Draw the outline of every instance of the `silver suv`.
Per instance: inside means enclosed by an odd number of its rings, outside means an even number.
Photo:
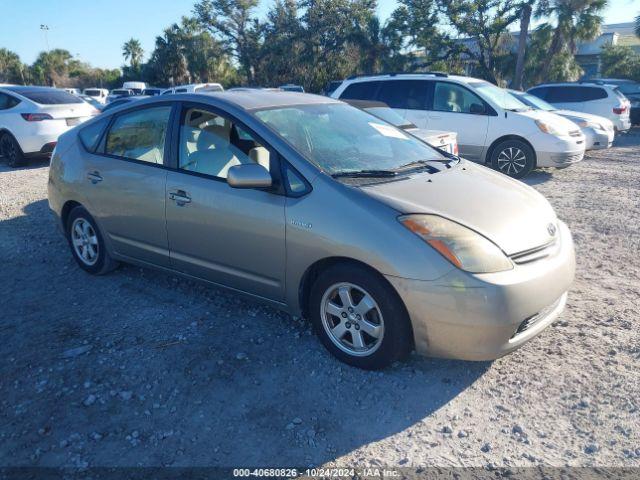
[[[289,92],[248,90],[222,93],[168,95],[140,101],[107,112],[62,136],[52,157],[49,184],[49,202],[79,267],[92,274],[105,274],[122,261],[159,268],[241,292],[295,314],[308,316],[326,348],[344,362],[363,368],[382,368],[415,348],[419,353],[480,361],[508,353],[539,333],[562,312],[575,271],[572,235],[540,193],[489,169],[440,153],[418,139],[365,112],[330,98]]]

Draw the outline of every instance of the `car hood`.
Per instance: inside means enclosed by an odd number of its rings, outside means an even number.
[[[549,224],[556,224],[557,220],[555,213],[546,199],[534,189],[495,171],[463,160],[458,165],[434,174],[419,173],[402,180],[375,184],[360,187],[362,191],[404,214],[415,213],[435,214],[465,225],[491,240],[509,255],[544,245],[554,238],[549,232]]]
[[[564,117],[572,121],[586,121],[598,123],[606,126],[606,124],[611,124],[610,120],[600,116],[586,113],[582,112],[578,112],[569,110],[558,110],[553,112]]]
[[[534,120],[540,120],[550,122],[560,126],[564,126],[568,131],[572,131],[579,130],[579,128],[575,123],[561,115],[558,114],[558,111],[554,111],[552,112],[540,110],[530,109],[530,110],[514,112],[516,113],[530,118]]]

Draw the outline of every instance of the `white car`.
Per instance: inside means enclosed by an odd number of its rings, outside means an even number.
[[[25,164],[26,157],[38,155],[49,155],[53,150],[60,135],[82,122],[100,113],[97,109],[81,99],[63,90],[47,87],[21,86],[0,87],[0,153],[11,168]]]
[[[497,170],[514,178],[521,178],[537,167],[549,167],[564,168],[583,159],[585,150],[585,137],[574,123],[552,113],[533,110],[514,98],[506,91],[484,80],[436,72],[417,74],[392,74],[373,76],[353,77],[344,81],[331,95],[335,98],[346,99],[377,100],[386,103],[407,120],[422,129],[452,131],[457,132],[460,155],[472,161],[489,164]]]
[[[416,126],[399,115],[387,105],[381,102],[374,101],[354,100],[344,100],[349,104],[365,111],[417,137],[430,145],[438,148],[452,155],[458,155],[457,133],[435,130],[426,130],[417,128]]]
[[[615,136],[615,129],[613,124],[609,119],[595,115],[579,112],[567,110],[560,110],[543,100],[531,94],[525,92],[513,90],[507,90],[517,99],[534,109],[551,112],[561,116],[577,124],[581,129],[585,137],[585,150],[604,149],[611,147]]]
[[[109,90],[104,88],[86,88],[83,90],[83,94],[92,98],[104,105],[109,94]]]
[[[77,96],[81,94],[81,90],[77,88],[63,88],[63,90],[70,94],[75,95]]]
[[[135,95],[141,95],[143,92],[148,86],[146,82],[136,81],[126,81],[128,82],[124,82],[122,88],[132,90]]]
[[[562,83],[544,84],[532,88],[526,91],[544,100],[557,108],[593,114],[607,118],[612,121],[616,129],[620,131],[625,131],[631,128],[630,113],[631,104],[629,100],[622,94],[617,86],[613,85],[600,84],[584,83]]]
[[[200,83],[196,84],[182,85],[169,88],[163,91],[162,95],[168,94],[179,93],[193,93],[197,92],[201,93],[206,92],[218,92],[225,91],[221,84],[217,83]]]
[[[113,89],[106,98],[106,102],[104,103],[108,104],[120,98],[125,97],[131,96],[135,95],[134,91],[130,89],[126,89],[122,88],[124,89]]]

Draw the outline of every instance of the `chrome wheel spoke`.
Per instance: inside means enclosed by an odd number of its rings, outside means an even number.
[[[339,288],[338,293],[339,296],[342,302],[343,309],[344,308],[353,307],[353,301],[351,297],[351,293],[349,288],[345,286]]]
[[[328,302],[326,308],[327,313],[336,317],[340,318],[341,314],[343,311],[343,309],[334,303],[332,302]]]
[[[382,328],[380,325],[376,325],[372,323],[365,319],[364,319],[358,323],[362,330],[369,335],[374,338],[379,338],[382,332]]]
[[[366,294],[356,306],[355,306],[354,310],[363,317],[371,310],[376,307],[375,303],[371,297]]]
[[[365,348],[365,345],[364,340],[362,334],[359,330],[352,330],[351,333],[353,346],[357,349],[361,349]]]
[[[345,325],[346,322],[339,321],[341,322],[331,329],[332,332],[335,336],[336,338],[341,339],[343,338],[345,334],[348,330],[346,326]]]

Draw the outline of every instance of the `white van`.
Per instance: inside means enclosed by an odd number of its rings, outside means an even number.
[[[83,90],[83,94],[93,98],[97,101],[102,104],[106,104],[106,100],[109,93],[109,89],[99,88],[86,88]]]
[[[133,91],[135,95],[141,95],[143,91],[147,88],[147,84],[145,82],[135,81],[128,81],[123,83],[123,89],[128,89]]]
[[[388,104],[408,121],[422,129],[452,131],[457,132],[460,155],[472,161],[489,164],[494,168],[514,178],[521,178],[537,167],[551,167],[562,168],[582,160],[585,152],[585,138],[579,127],[572,122],[552,113],[533,110],[513,97],[506,91],[484,80],[436,72],[417,74],[389,74],[374,76],[353,77],[344,81],[330,96],[342,99],[375,100]]]
[[[73,95],[77,96],[81,94],[81,90],[77,88],[63,88],[64,91]]]
[[[201,83],[195,84],[182,85],[169,88],[163,91],[162,95],[168,94],[179,93],[193,93],[197,92],[201,93],[206,92],[220,92],[224,90],[221,84],[217,83]]]

